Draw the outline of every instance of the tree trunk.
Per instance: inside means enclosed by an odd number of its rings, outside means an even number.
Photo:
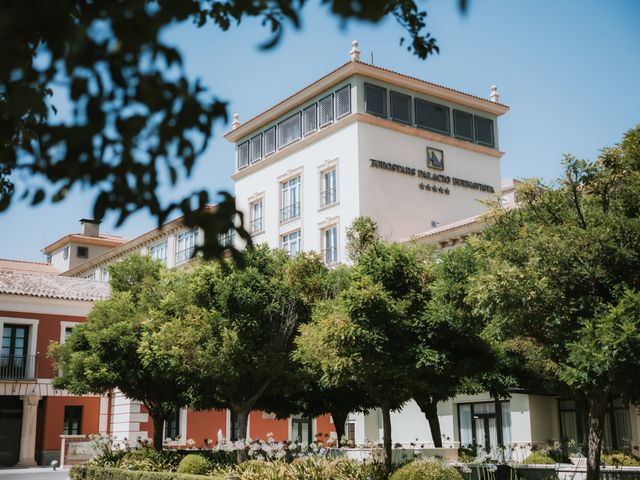
[[[424,414],[428,422],[432,439],[435,447],[438,448],[442,448],[442,437],[437,410],[437,400],[435,399],[428,398],[426,399],[415,400]]]
[[[234,441],[241,440],[246,440],[247,438],[248,422],[250,411],[246,406],[239,406],[231,409],[231,414],[236,423],[237,432],[232,430],[229,435],[230,439]]]
[[[594,395],[588,399],[588,409],[587,416],[588,430],[587,445],[588,449],[587,454],[587,480],[599,480],[600,476],[601,452],[603,436],[603,431],[607,402],[606,396],[602,395]]]
[[[164,439],[164,426],[166,417],[161,414],[153,414],[150,412],[149,414],[153,421],[153,426],[154,430],[153,435],[153,448],[157,451],[161,451],[163,447]]]
[[[349,414],[341,411],[331,411],[330,413],[332,417],[337,436],[337,447],[343,446],[341,445],[342,439],[345,434],[345,425],[348,415]]]
[[[392,460],[392,439],[391,424],[390,409],[388,405],[382,405],[383,427],[383,452],[384,464],[386,469],[388,473],[391,472]]]

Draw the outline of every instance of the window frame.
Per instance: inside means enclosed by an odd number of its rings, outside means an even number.
[[[493,119],[477,115],[474,115],[474,137],[477,144],[493,148],[495,147],[495,136],[494,123]],[[490,143],[479,140],[478,135],[478,120],[485,121],[489,123],[491,132],[491,141]]]
[[[327,266],[333,266],[339,264],[339,251],[338,247],[339,243],[339,237],[338,222],[320,228],[321,238],[321,248],[322,256],[323,260]],[[327,241],[327,234],[331,231],[335,232],[333,237],[335,242],[334,246],[328,246]],[[327,255],[330,248],[333,251],[332,258],[328,260]]]
[[[174,264],[177,265],[185,263],[189,261],[193,258],[193,253],[198,245],[199,229],[197,227],[181,232],[176,235],[175,241],[175,245]],[[194,238],[193,245],[182,249],[179,249],[180,240],[183,239],[188,238],[189,235]],[[183,258],[183,254],[190,250],[191,252],[189,255]]]
[[[417,127],[426,130],[431,131],[449,136],[451,136],[451,108],[446,105],[430,101],[420,98],[415,97],[414,100],[414,122]],[[418,103],[422,103],[428,105],[442,107],[446,108],[446,120],[447,130],[445,131],[439,129],[434,127],[417,123],[418,115],[417,116]]]
[[[280,211],[279,209],[279,223],[282,224],[295,220],[301,217],[302,210],[301,206],[302,198],[302,173],[299,172],[284,179],[280,180],[279,185]],[[297,201],[291,203],[291,193],[294,189],[295,186]],[[288,184],[297,179],[297,183],[293,186]],[[292,212],[287,212],[289,211],[286,209],[293,210]]]
[[[389,111],[391,120],[400,123],[407,125],[413,125],[413,118],[411,95],[400,92],[393,90],[389,90]],[[393,98],[394,96],[399,97],[403,97],[408,100],[408,109],[409,119],[405,120],[394,117]]]
[[[166,266],[168,263],[168,255],[169,251],[168,246],[168,239],[164,239],[148,247],[147,251],[149,255],[152,259],[158,260]],[[162,258],[154,256],[154,252],[158,251],[162,245],[164,252],[164,257]]]
[[[264,195],[254,199],[249,202],[250,222],[250,231],[251,235],[256,235],[264,232]],[[260,205],[260,217],[258,218],[255,217],[255,207]],[[258,219],[259,221],[259,228],[256,228],[255,224]]]
[[[293,258],[302,252],[302,232],[301,228],[297,228],[289,231],[280,235],[280,247],[286,252],[289,257]],[[294,240],[297,244],[297,251],[292,254],[291,249],[287,247],[292,243],[290,237],[295,234],[297,234],[297,238]],[[284,241],[286,237],[288,240]]]
[[[388,97],[386,88],[371,83],[365,82],[364,85],[364,89],[365,111],[366,113],[382,118],[388,118]],[[369,103],[368,99],[369,95],[369,88],[375,89],[382,91],[383,95],[383,114],[369,110]]]
[[[83,418],[84,410],[82,405],[64,405],[63,422],[63,435],[82,435],[82,430]],[[72,411],[75,412],[79,412],[79,415],[77,417],[77,432],[73,429],[69,428],[68,421],[68,417],[67,413]]]
[[[475,142],[475,128],[474,115],[466,111],[455,109],[453,109],[453,118],[454,136],[459,139],[471,142]],[[465,115],[470,117],[471,121],[471,128],[472,132],[470,138],[463,135],[458,134],[457,129],[456,113]]]

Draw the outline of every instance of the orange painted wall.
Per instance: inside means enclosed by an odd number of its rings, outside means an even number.
[[[333,423],[331,423],[331,416],[328,414],[326,414],[321,416],[317,417],[316,422],[316,432],[322,435],[321,439],[325,442],[327,441],[329,437],[325,435],[336,431]]]
[[[196,447],[202,447],[204,443],[205,438],[213,440],[214,445],[217,441],[217,433],[220,428],[224,437],[227,438],[226,425],[226,417],[227,415],[225,410],[193,411],[187,411],[187,439],[193,439],[196,443]]]
[[[43,412],[44,416],[42,440],[42,446],[43,450],[60,450],[60,436],[63,432],[64,416],[64,408],[66,405],[75,406],[83,406],[81,430],[81,434],[95,434],[99,433],[99,415],[100,401],[99,397],[46,397],[44,400],[44,408]]]
[[[38,352],[37,367],[37,373],[39,378],[53,378],[54,374],[54,369],[51,361],[47,356],[48,346],[51,341],[60,342],[60,321],[79,322],[85,322],[85,317],[62,315],[57,315],[27,312],[12,312],[0,310],[0,316],[6,317],[36,319],[39,320],[37,337],[36,350]]]
[[[259,439],[266,440],[268,432],[271,432],[276,441],[285,441],[289,439],[288,422],[286,419],[282,420],[263,418],[263,412],[259,411],[253,411],[250,415],[249,431],[248,435],[254,440]]]

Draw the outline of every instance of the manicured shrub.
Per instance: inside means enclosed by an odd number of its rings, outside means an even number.
[[[636,457],[625,452],[617,451],[610,451],[612,452],[603,453],[601,459],[602,464],[605,466],[613,466],[617,467],[622,466],[640,466],[640,458]]]
[[[178,466],[177,471],[178,473],[182,473],[199,475],[203,475],[207,473],[211,468],[210,463],[206,459],[201,456],[197,454],[188,454],[181,460]]]
[[[435,460],[417,460],[406,464],[394,472],[389,478],[389,480],[463,480],[461,474],[455,469]]]
[[[151,448],[138,448],[127,452],[118,465],[119,468],[140,471],[167,472],[175,472],[183,456],[181,453],[173,450],[165,450],[157,451]]]
[[[553,464],[557,463],[555,459],[548,455],[544,453],[538,451],[534,451],[528,456],[524,459],[523,464]]]

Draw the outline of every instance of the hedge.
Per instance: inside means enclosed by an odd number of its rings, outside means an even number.
[[[211,477],[202,475],[185,474],[169,472],[155,472],[133,471],[116,468],[107,468],[91,466],[80,466],[76,465],[71,469],[69,477],[73,480],[206,480],[211,480]]]

